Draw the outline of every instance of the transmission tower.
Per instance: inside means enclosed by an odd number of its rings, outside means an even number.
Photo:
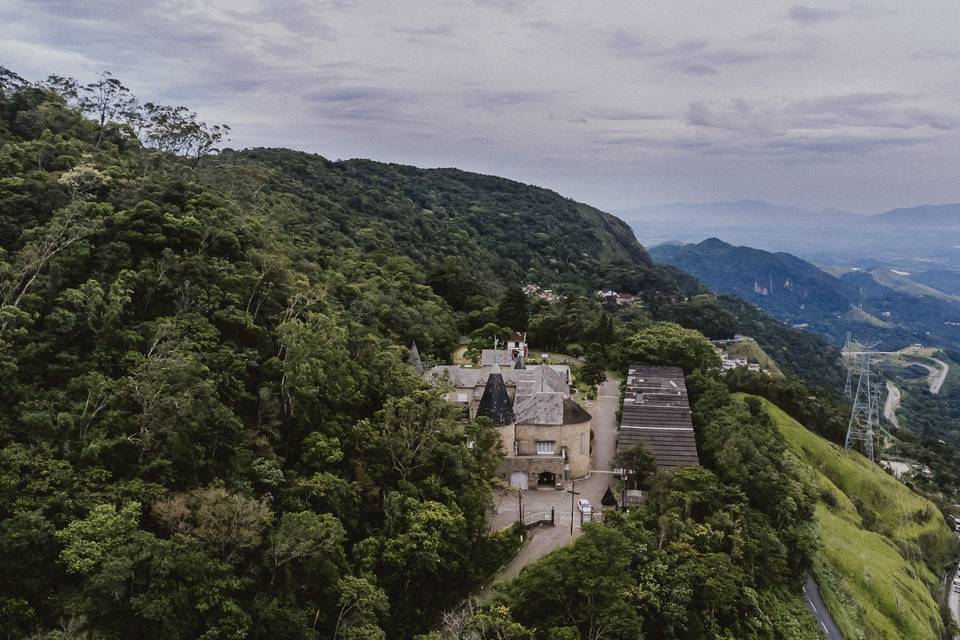
[[[859,370],[857,377],[856,393],[853,397],[853,405],[844,447],[848,450],[861,445],[864,453],[870,460],[874,462],[874,434],[879,425],[879,404],[880,400],[879,377],[874,370],[875,363],[869,351],[855,353],[858,360]]]

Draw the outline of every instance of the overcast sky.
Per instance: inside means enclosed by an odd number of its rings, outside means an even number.
[[[510,2],[506,0],[278,1],[0,0],[0,63],[35,81],[53,73],[87,79],[108,68],[145,100],[189,105],[207,119],[233,126],[231,146],[287,146],[337,158],[361,157],[427,166],[454,166],[538,184],[610,210],[663,202],[759,199],[814,208],[834,207],[866,212],[929,202],[960,201],[960,6],[954,1],[793,4],[769,0],[697,2],[676,0]]]

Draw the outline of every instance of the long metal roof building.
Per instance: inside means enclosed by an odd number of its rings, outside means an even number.
[[[699,464],[688,396],[682,369],[675,367],[650,367],[631,364],[627,376],[620,428],[617,444],[617,452],[642,444],[653,455],[658,469],[671,469],[681,466]]]

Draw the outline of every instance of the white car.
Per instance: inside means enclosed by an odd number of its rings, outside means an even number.
[[[587,499],[579,499],[577,503],[579,509],[582,514],[589,515],[592,511],[592,506]]]

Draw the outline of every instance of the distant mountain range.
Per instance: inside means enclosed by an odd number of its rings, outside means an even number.
[[[642,207],[618,212],[633,228],[639,240],[648,246],[669,242],[697,242],[708,237],[717,237],[727,242],[773,251],[785,251],[819,263],[865,268],[884,265],[919,270],[937,269],[960,272],[960,204],[928,205],[897,209],[874,215],[863,215],[837,210],[816,211],[751,200],[737,202],[679,203]]]
[[[714,238],[695,244],[665,244],[648,249],[652,258],[658,262],[672,265],[699,279],[716,292],[738,295],[770,314],[786,322],[807,328],[826,337],[835,344],[842,344],[848,330],[861,340],[882,341],[882,347],[893,349],[915,342],[953,347],[960,343],[960,298],[931,284],[911,280],[909,272],[881,267],[869,270],[847,269],[831,274],[793,255],[781,252],[773,253],[744,246],[735,246]]]

